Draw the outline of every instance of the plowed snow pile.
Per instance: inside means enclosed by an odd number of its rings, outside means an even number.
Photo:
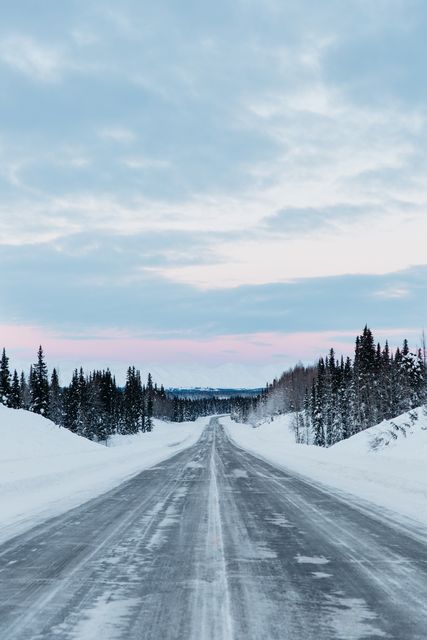
[[[293,415],[289,414],[275,417],[273,421],[264,423],[257,427],[235,423],[229,417],[221,419],[229,434],[236,444],[276,465],[299,473],[319,485],[324,485],[345,496],[350,494],[405,517],[427,525],[427,412],[420,408],[392,420],[383,422],[327,449],[303,444],[296,444],[292,429]]]
[[[0,542],[19,533],[44,520],[78,505],[112,488],[145,468],[156,464],[196,442],[208,420],[203,419],[190,423],[168,423],[156,420],[153,432],[131,436],[116,436],[110,439],[109,447],[94,443],[57,426],[47,419],[27,411],[10,409],[0,404]]]

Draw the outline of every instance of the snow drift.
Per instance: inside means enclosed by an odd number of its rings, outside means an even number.
[[[427,526],[427,413],[425,409],[419,408],[389,421],[385,421],[336,444],[328,449],[296,443],[292,428],[293,414],[278,416],[272,421],[263,423],[255,428],[246,424],[235,423],[228,417],[221,420],[230,436],[237,445],[274,464],[304,475],[319,486],[324,485],[345,496],[351,494],[358,499],[366,500],[375,505],[379,514],[381,508],[392,511],[397,516],[404,516]]]
[[[171,456],[196,442],[207,422],[206,418],[189,423],[168,423],[155,419],[153,432],[131,436],[115,436],[109,440],[109,447],[92,442],[56,425],[43,417],[27,411],[10,409],[0,404],[0,542],[30,528],[39,522],[68,510],[116,486],[139,472]]]

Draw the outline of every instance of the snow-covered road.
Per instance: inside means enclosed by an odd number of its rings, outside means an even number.
[[[276,639],[309,640],[354,640],[385,638],[400,640],[426,640],[427,628],[427,536],[369,512],[365,505],[349,504],[297,476],[278,469],[234,446],[215,417],[194,446],[142,473],[108,493],[51,520],[0,546],[0,639],[5,640],[187,640]]]

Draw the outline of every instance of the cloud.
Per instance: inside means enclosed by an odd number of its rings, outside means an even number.
[[[64,64],[64,60],[60,51],[51,47],[47,46],[36,41],[31,37],[17,34],[6,36],[2,41],[0,45],[0,60],[4,63],[32,79],[49,83],[58,81],[61,77]]]
[[[266,217],[263,223],[265,229],[276,234],[297,235],[304,233],[308,233],[314,230],[320,230],[333,232],[343,226],[347,226],[356,220],[366,220],[378,213],[378,209],[374,212],[371,205],[349,205],[345,203],[341,204],[337,204],[329,207],[319,208],[314,207],[308,208],[290,208],[281,210],[270,216]]]
[[[263,284],[274,282],[296,281],[301,278],[329,277],[344,274],[384,274],[425,263],[423,255],[424,235],[419,231],[425,228],[425,211],[420,211],[417,215],[406,218],[396,214],[385,213],[365,222],[359,218],[332,232],[327,227],[310,229],[304,232],[300,227],[300,233],[287,235],[272,231],[266,236],[253,234],[252,238],[243,238],[236,245],[231,239],[216,243],[217,264],[201,265],[197,267],[184,266],[159,268],[156,272],[173,281],[196,285],[204,289],[235,287],[248,283]],[[411,237],[411,243],[402,243],[403,237]]]
[[[146,331],[210,333],[291,331],[301,324],[314,331],[339,321],[353,328],[373,318],[379,327],[393,321],[407,327],[421,324],[419,298],[423,289],[410,267],[425,263],[427,189],[425,180],[427,132],[425,89],[419,81],[427,48],[424,35],[427,13],[420,3],[349,1],[344,8],[337,1],[288,3],[271,0],[264,4],[246,1],[206,3],[147,3],[125,0],[118,11],[109,0],[102,7],[97,3],[71,3],[57,12],[18,11],[12,5],[4,11],[5,36],[0,51],[8,91],[0,112],[0,268],[10,275],[1,295],[3,314],[50,323],[96,326],[110,317],[118,327],[143,321]],[[19,83],[12,71],[35,81]],[[413,276],[394,275],[401,269]]]
[[[0,271],[9,275],[0,282],[0,323],[14,317],[17,322],[67,328],[73,332],[112,327],[141,332],[153,336],[160,335],[196,337],[232,333],[251,333],[285,331],[354,330],[368,322],[373,327],[420,327],[427,312],[427,267],[381,276],[343,276],[331,278],[311,278],[289,283],[243,286],[232,289],[199,290],[159,278],[152,270],[153,266],[196,264],[200,266],[216,260],[205,235],[195,236],[183,233],[174,234],[163,232],[125,236],[86,233],[39,245],[3,247],[0,256]],[[407,298],[379,297],[374,293],[391,289],[397,285],[412,292],[410,305]]]
[[[71,35],[75,42],[80,46],[84,47],[94,45],[99,43],[100,39],[99,35],[97,34],[95,30],[84,27],[78,27],[80,28],[75,28],[71,31]]]
[[[373,295],[380,298],[387,299],[400,299],[409,297],[411,294],[411,290],[403,286],[391,286],[383,290],[375,291]]]
[[[134,156],[132,157],[125,158],[121,161],[124,166],[130,169],[138,171],[139,170],[151,169],[160,170],[167,169],[170,167],[170,163],[166,160],[162,160],[140,156]]]
[[[117,126],[103,128],[99,132],[99,136],[104,139],[113,141],[119,143],[123,143],[125,144],[130,143],[136,140],[136,133],[127,127]]]

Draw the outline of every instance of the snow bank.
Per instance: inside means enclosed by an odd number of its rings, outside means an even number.
[[[228,417],[220,419],[235,444],[278,466],[287,468],[321,484],[348,498],[350,493],[356,498],[366,500],[378,507],[392,511],[396,517],[410,518],[427,526],[427,415],[423,409],[418,409],[390,421],[385,421],[327,449],[295,443],[294,435],[291,429],[292,414],[276,417],[273,422],[264,423],[256,428],[246,425],[235,423]]]
[[[0,542],[26,530],[45,519],[59,514],[111,489],[146,468],[156,464],[195,443],[207,423],[207,418],[189,423],[168,423],[155,419],[153,432],[131,436],[115,436],[109,440],[109,447],[94,443],[57,426],[47,419],[27,411],[9,409],[0,404]]]

